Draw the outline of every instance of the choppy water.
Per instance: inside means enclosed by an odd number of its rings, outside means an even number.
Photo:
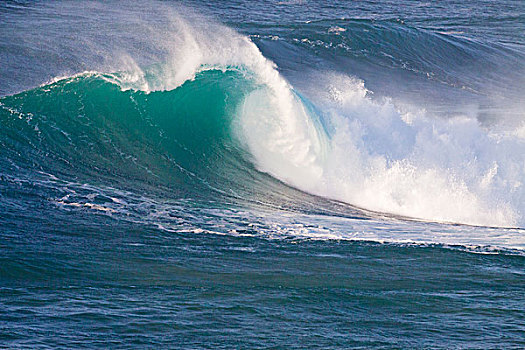
[[[525,6],[522,1],[352,2],[346,4],[304,1],[146,2],[36,2],[10,1],[0,4],[0,302],[0,347],[15,348],[520,348],[525,346]]]

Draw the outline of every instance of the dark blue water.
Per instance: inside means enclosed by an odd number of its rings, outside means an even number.
[[[459,1],[357,1],[345,3],[323,1],[123,2],[44,2],[9,1],[0,3],[0,348],[225,348],[396,348],[519,349],[525,347],[525,9],[524,1],[475,1],[465,4]]]

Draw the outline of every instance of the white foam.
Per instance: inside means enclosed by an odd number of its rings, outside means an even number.
[[[343,201],[372,210],[437,221],[466,223],[475,225],[514,226],[524,224],[522,215],[525,203],[525,191],[523,181],[525,177],[525,144],[516,137],[497,135],[481,128],[476,120],[462,117],[447,120],[429,117],[423,112],[400,112],[391,101],[375,102],[369,97],[362,81],[335,74],[324,74],[324,78],[317,78],[310,94],[315,100],[317,106],[322,108],[333,130],[328,146],[324,148],[322,154],[315,149],[305,166],[290,167],[296,164],[295,153],[290,157],[291,148],[282,149],[268,146],[282,143],[283,135],[268,128],[261,128],[247,138],[266,140],[251,148],[261,169],[305,191]],[[265,123],[270,123],[270,116],[264,115]]]

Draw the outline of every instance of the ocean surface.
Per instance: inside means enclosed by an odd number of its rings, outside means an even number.
[[[0,349],[147,349],[151,348],[224,349],[485,349],[525,349],[525,0],[361,1],[225,1],[1,1],[0,6]]]

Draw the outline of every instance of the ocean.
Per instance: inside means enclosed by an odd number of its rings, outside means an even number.
[[[217,349],[521,349],[525,347],[525,2],[520,0],[357,1],[181,1],[2,1],[0,9],[0,349],[126,349],[130,348]]]

